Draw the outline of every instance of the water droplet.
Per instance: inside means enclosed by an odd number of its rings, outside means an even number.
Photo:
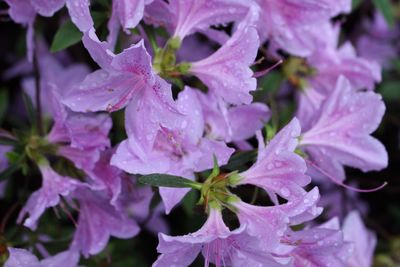
[[[283,197],[287,197],[290,196],[290,192],[288,188],[284,187],[282,187],[280,191],[280,192]]]

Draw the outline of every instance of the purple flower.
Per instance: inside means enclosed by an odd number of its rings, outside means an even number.
[[[9,12],[11,18],[17,23],[23,24],[24,26],[28,26],[27,37],[26,36],[28,57],[29,61],[32,61],[34,48],[34,31],[33,26],[35,19],[37,13],[44,16],[51,17],[54,13],[60,9],[66,4],[72,20],[79,29],[84,32],[93,27],[93,21],[89,11],[90,0],[50,0],[52,1],[44,0],[5,0],[10,7]]]
[[[138,25],[141,20],[143,16],[144,10],[145,5],[149,4],[155,0],[136,0],[132,1],[126,0],[113,0],[113,16],[115,11],[115,16],[118,18],[120,23],[124,29],[134,28]]]
[[[30,252],[24,249],[14,248],[8,248],[10,254],[9,258],[3,267],[52,267],[56,266],[73,267],[78,267],[79,259],[79,253],[75,251],[71,250],[59,253],[53,256],[44,259],[40,261]]]
[[[110,141],[108,138],[108,134],[112,126],[112,122],[109,116],[105,114],[86,114],[72,113],[67,119],[65,123],[70,141],[72,147],[83,149],[87,149],[96,148],[102,150],[110,146]]]
[[[82,65],[75,64],[64,68],[58,61],[49,54],[47,50],[39,52],[40,57],[38,60],[41,77],[40,81],[41,91],[41,101],[43,110],[48,117],[53,119],[54,123],[52,128],[46,137],[49,142],[58,145],[57,153],[69,159],[75,163],[78,168],[86,170],[91,170],[98,159],[100,151],[110,146],[108,135],[112,125],[111,118],[106,114],[85,114],[72,112],[60,102],[76,83],[81,82],[88,72],[86,68]],[[35,93],[33,81],[28,80],[24,89],[35,100]]]
[[[350,257],[353,249],[352,245],[344,240],[343,235],[339,228],[339,221],[335,218],[326,223],[317,227],[306,229],[299,231],[289,231],[284,242],[295,247],[289,254],[294,260],[294,265],[299,267],[304,266],[316,267],[321,266],[346,266],[347,259]]]
[[[344,174],[343,165],[359,168],[363,171],[380,170],[386,167],[388,163],[388,158],[387,153],[383,145],[377,140],[370,135],[378,126],[381,120],[385,110],[385,106],[379,94],[368,92],[355,91],[350,85],[348,80],[344,77],[340,77],[337,82],[336,88],[327,98],[321,106],[313,126],[302,135],[299,145],[306,153],[310,155],[312,161],[324,170],[333,176],[344,179]]]
[[[35,230],[37,226],[37,222],[41,216],[47,208],[56,206],[60,201],[60,195],[64,197],[68,196],[77,189],[77,187],[83,185],[75,179],[68,177],[62,176],[57,173],[47,164],[40,164],[39,167],[42,174],[42,184],[41,188],[33,193],[24,207],[19,214],[18,221],[22,221],[25,215],[29,212],[29,217],[24,221],[24,225],[30,229]]]
[[[110,203],[114,206],[117,206],[117,201],[121,193],[122,189],[122,171],[114,166],[110,165],[110,161],[114,151],[109,149],[102,152],[98,161],[96,162],[91,171],[88,172],[88,177],[92,179],[94,183],[91,187],[95,190],[106,190],[107,194],[110,199]]]
[[[365,21],[364,27],[367,31],[367,34],[361,36],[357,41],[356,45],[358,53],[364,58],[378,62],[382,67],[388,68],[390,65],[390,60],[397,56],[397,50],[400,46],[400,44],[397,37],[399,32],[399,28],[390,29],[390,28],[382,14],[377,11],[374,16],[372,21]]]
[[[222,140],[226,142],[235,141],[233,142],[243,141],[253,136],[257,130],[260,130],[269,119],[270,115],[270,112],[267,106],[261,103],[254,103],[246,105],[234,106],[230,106],[223,101],[217,96],[208,91],[207,95],[197,90],[196,93],[202,108],[205,126],[206,136],[215,140]]]
[[[179,37],[182,41],[187,35],[199,30],[206,29],[213,25],[225,23],[233,21],[237,21],[245,16],[249,7],[252,2],[246,3],[243,1],[233,0],[235,1],[219,0],[171,0],[169,6],[171,14],[170,19],[174,29],[173,37]]]
[[[36,13],[32,5],[30,0],[6,0],[6,3],[10,6],[9,13],[10,17],[17,23],[21,24],[28,27],[26,38],[27,50],[27,56],[29,61],[32,61],[33,57],[34,43],[33,39],[34,33],[33,25],[35,20]]]
[[[320,25],[325,34],[316,36],[320,48],[316,50],[307,58],[307,63],[309,67],[314,69],[316,73],[306,78],[306,87],[298,95],[298,108],[296,116],[298,117],[301,123],[303,131],[308,130],[311,125],[316,118],[320,106],[323,101],[336,85],[337,80],[341,75],[347,78],[354,89],[364,89],[373,90],[376,82],[381,82],[381,68],[376,62],[357,56],[356,52],[349,41],[338,47],[340,28],[338,24],[334,25],[329,22]]]
[[[111,235],[120,238],[130,238],[134,236],[139,232],[139,228],[135,221],[129,218],[121,212],[115,209],[115,207],[111,206],[109,199],[101,195],[101,192],[93,192],[87,189],[83,189],[76,192],[74,196],[79,202],[80,206],[80,210],[77,228],[71,246],[71,248],[81,251],[83,255],[87,257],[98,253],[104,249]]]
[[[142,19],[144,14],[145,5],[149,4],[154,1],[152,0],[113,0],[111,17],[108,22],[108,26],[109,34],[107,38],[108,43],[110,48],[115,47],[117,40],[120,28],[121,25],[125,31],[129,33],[128,29],[131,29],[136,27]]]
[[[210,56],[197,62],[192,63],[189,72],[195,75],[206,84],[213,93],[224,100],[229,103],[238,104],[244,103],[249,104],[252,100],[252,96],[248,93],[255,90],[257,83],[249,66],[254,62],[258,51],[259,41],[256,29],[254,27],[254,21],[257,14],[254,8],[250,8],[246,17],[239,25],[233,36],[214,53]]]
[[[354,48],[350,42],[346,42],[339,47],[338,48],[339,36],[338,27],[327,23],[325,31],[331,38],[331,40],[322,39],[321,43],[326,42],[324,47],[313,52],[307,59],[309,64],[316,69],[317,74],[310,79],[311,87],[317,89],[326,94],[330,92],[332,87],[336,84],[337,79],[341,75],[345,76],[350,82],[355,89],[362,89],[366,88],[372,91],[376,82],[381,82],[381,67],[374,61],[358,56]]]
[[[298,155],[294,151],[297,146],[300,133],[300,126],[298,120],[295,118],[286,126],[265,146],[260,133],[257,134],[259,145],[259,149],[256,163],[246,171],[239,174],[239,178],[235,178],[234,184],[251,184],[263,188],[269,194],[271,198],[276,204],[278,203],[276,193],[285,199],[292,200],[302,196],[307,192],[302,188],[310,182],[310,178],[305,173],[307,169],[305,161]]]
[[[318,47],[314,37],[316,32],[324,35],[324,32],[319,27],[322,22],[327,22],[333,17],[343,12],[350,12],[351,8],[351,1],[347,0],[334,1],[328,0],[308,0],[304,1],[300,0],[255,0],[259,5],[261,9],[260,21],[258,26],[262,41],[266,39],[271,43],[271,46],[277,49],[281,48],[292,54],[299,56],[308,56]]]
[[[263,248],[266,250],[271,251],[275,250],[278,245],[279,247],[282,238],[290,225],[296,225],[313,219],[321,213],[322,209],[316,207],[316,203],[319,199],[318,189],[314,187],[314,189],[302,197],[284,204],[267,207],[251,205],[239,200],[231,203],[237,210],[236,213],[241,225],[246,225],[246,232],[250,235],[260,240],[263,244]]]
[[[159,243],[157,250],[161,254],[153,265],[153,267],[164,266],[189,266],[201,251],[205,260],[205,266],[209,266],[210,262],[218,266],[244,266],[245,264],[251,266],[285,266],[276,261],[271,254],[265,252],[258,242],[258,240],[251,237],[244,233],[245,227],[241,227],[231,232],[224,223],[220,211],[216,209],[211,209],[208,219],[201,229],[194,233],[188,235],[173,237],[163,234],[159,234]]]
[[[165,173],[183,176],[189,178],[194,178],[194,172],[202,171],[213,167],[212,155],[215,154],[220,164],[225,164],[234,150],[227,147],[224,142],[215,141],[203,137],[204,129],[204,121],[200,104],[194,90],[187,88],[180,93],[176,102],[177,109],[182,116],[180,121],[176,120],[172,128],[162,127],[149,123],[145,116],[141,117],[139,122],[136,117],[131,118],[130,114],[134,114],[129,105],[127,109],[126,126],[129,138],[121,143],[112,159],[112,164],[130,173],[135,174]],[[167,213],[179,202],[188,191],[187,189],[179,189],[161,188],[160,193],[163,199]],[[148,146],[143,146],[143,142],[153,137],[154,134],[156,137],[153,143],[148,142]],[[146,115],[151,117],[151,111],[147,111]],[[132,130],[130,130],[131,125],[136,127]],[[161,111],[155,114],[162,114],[162,109]]]
[[[107,49],[107,43],[100,42],[93,29],[84,35],[83,42],[93,58],[103,69],[95,71],[87,76],[83,82],[75,86],[63,102],[73,110],[79,112],[97,111],[101,110],[114,111],[118,110],[126,106],[132,99],[141,95],[143,91],[150,90],[155,86],[157,80],[151,66],[151,59],[142,42],[140,42],[126,49],[118,55],[114,55],[111,51]]]
[[[353,267],[367,267],[372,265],[374,252],[377,241],[376,235],[372,232],[366,229],[363,223],[359,213],[356,211],[352,211],[346,217],[343,224],[343,228],[344,240],[348,242],[353,243],[353,252],[347,261],[346,266]]]

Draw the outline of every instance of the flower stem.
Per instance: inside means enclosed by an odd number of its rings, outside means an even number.
[[[35,92],[36,112],[36,125],[39,136],[43,136],[44,132],[43,125],[42,111],[41,102],[41,95],[40,78],[40,74],[39,65],[37,57],[37,51],[36,46],[35,44],[35,49],[33,57],[33,62],[35,81]]]

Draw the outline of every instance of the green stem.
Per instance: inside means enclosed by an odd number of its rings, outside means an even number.
[[[142,24],[143,28],[148,39],[150,43],[154,53],[155,54],[159,49],[156,39],[153,27],[151,27],[145,24]]]
[[[256,187],[253,193],[253,195],[250,203],[253,204],[256,202],[258,196],[259,190],[259,189],[260,188]]]

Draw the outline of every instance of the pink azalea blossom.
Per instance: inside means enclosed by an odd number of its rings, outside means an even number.
[[[245,103],[248,104],[252,101],[252,97],[248,92],[256,90],[256,80],[253,76],[253,73],[249,66],[253,63],[256,57],[259,44],[258,36],[254,22],[257,16],[257,12],[252,8],[250,8],[246,17],[239,25],[237,29],[230,39],[220,48],[214,53],[208,57],[199,61],[192,63],[189,71],[205,83],[214,94],[223,99],[228,103],[239,104]]]
[[[353,249],[353,247],[351,243],[345,241],[337,219],[337,217],[319,226],[298,231],[290,231],[287,235],[285,242],[294,246],[295,248],[289,253],[294,259],[293,266],[299,266],[297,267],[306,266],[314,267],[325,266],[341,266],[345,267],[347,261],[351,256]]]
[[[205,124],[206,124],[205,128],[206,134],[209,138],[216,140],[222,140],[226,142],[236,141],[243,141],[253,136],[257,130],[260,130],[269,119],[270,115],[270,111],[267,106],[261,103],[254,103],[246,105],[232,106],[227,105],[225,102],[220,100],[216,95],[209,92],[205,94],[197,90],[196,93],[201,105]]]
[[[126,106],[135,96],[140,95],[143,90],[151,90],[157,80],[152,70],[150,56],[144,47],[143,42],[134,45],[115,56],[107,47],[107,44],[98,40],[93,29],[84,35],[83,42],[93,58],[103,69],[95,71],[87,76],[83,82],[75,86],[63,102],[73,110],[79,112],[97,111],[101,110],[114,111],[118,110]]]
[[[116,47],[115,46],[118,36],[119,31],[121,27],[129,34],[129,29],[135,28],[139,23],[142,19],[144,14],[145,6],[152,3],[154,1],[152,0],[113,0],[111,17],[108,22],[108,26],[109,34],[107,41],[109,44],[110,48]]]
[[[28,27],[27,35],[26,38],[28,59],[32,62],[34,50],[34,31],[33,26],[35,19],[37,13],[43,16],[50,17],[57,11],[63,7],[66,4],[72,20],[81,31],[86,31],[93,27],[93,21],[89,11],[89,7],[90,1],[86,0],[50,0],[52,1],[44,0],[5,0],[10,7],[9,12],[10,16],[15,22]]]
[[[116,166],[130,173],[137,174],[164,173],[179,175],[189,178],[194,178],[194,172],[212,168],[213,164],[212,157],[213,153],[217,158],[221,165],[226,163],[233,152],[233,149],[227,147],[224,142],[211,140],[203,137],[204,129],[204,120],[201,109],[201,106],[193,89],[187,88],[179,94],[177,102],[177,110],[183,115],[180,121],[177,120],[174,128],[158,127],[148,123],[147,120],[141,121],[133,121],[130,115],[126,117],[127,130],[129,138],[121,143],[112,159],[111,163]],[[167,213],[179,202],[188,191],[187,189],[179,189],[161,188],[160,192],[164,202]],[[141,146],[141,141],[149,138],[148,133],[154,133],[156,136],[154,143],[147,147]],[[143,127],[133,135],[129,129],[130,125]],[[130,114],[134,114],[129,107],[126,111]],[[151,113],[147,112],[147,116]]]
[[[318,48],[314,40],[314,30],[321,34],[325,34],[319,27],[321,23],[327,22],[333,17],[341,13],[348,13],[351,9],[351,0],[345,0],[336,1],[326,0],[308,0],[304,1],[300,0],[254,0],[260,7],[261,11],[260,20],[258,26],[262,41],[266,39],[270,42],[272,47],[278,49],[283,49],[292,54],[299,56],[309,56],[314,50]]]
[[[77,228],[71,246],[74,249],[81,251],[83,255],[87,257],[90,255],[96,254],[103,250],[107,244],[111,235],[120,238],[130,238],[134,236],[139,232],[139,228],[136,222],[117,210],[109,202],[111,201],[106,197],[102,196],[100,192],[93,192],[87,189],[83,189],[76,192],[74,196],[78,200],[80,205],[79,210],[80,210]]]
[[[332,91],[335,88],[337,80],[340,76],[346,77],[349,81],[354,89],[364,89],[373,90],[376,83],[381,81],[381,67],[375,62],[362,57],[359,57],[350,42],[347,42],[338,47],[340,24],[333,25],[330,21],[318,26],[324,29],[324,35],[318,34],[315,38],[319,45],[319,49],[315,50],[307,59],[307,64],[316,71],[315,73],[306,79],[307,85],[298,95],[298,107],[296,116],[298,117],[301,123],[303,131],[308,129],[313,122],[323,101]]]
[[[40,261],[30,252],[24,249],[14,248],[8,248],[10,255],[9,259],[5,263],[4,267],[52,267],[56,266],[73,267],[78,267],[79,259],[79,252],[71,250],[59,253],[53,256],[44,259]]]
[[[201,251],[205,261],[205,266],[209,266],[211,262],[218,266],[243,266],[244,264],[252,266],[285,266],[277,261],[270,253],[266,253],[257,240],[244,233],[245,227],[241,227],[233,231],[229,230],[223,221],[220,211],[215,209],[211,209],[210,214],[206,222],[201,229],[194,233],[184,236],[171,237],[164,234],[159,234],[159,243],[157,250],[161,254],[153,265],[153,267],[164,266],[189,266]]]
[[[316,207],[316,203],[319,199],[318,189],[315,188],[304,196],[288,203],[274,206],[259,206],[251,205],[239,200],[232,203],[232,204],[237,210],[237,215],[241,225],[246,225],[246,232],[250,235],[260,240],[263,244],[263,248],[273,252],[279,244],[285,233],[288,229],[290,225],[296,225],[313,219],[322,213],[322,209]]]
[[[213,25],[225,23],[233,21],[237,21],[242,18],[246,14],[248,9],[251,4],[244,1],[236,0],[231,1],[221,0],[171,0],[169,6],[171,14],[170,19],[173,21],[169,22],[173,25],[174,30],[173,37],[179,37],[182,41],[185,36],[192,33],[197,30],[206,29]]]
[[[37,222],[46,209],[58,205],[60,201],[60,196],[67,197],[80,186],[82,186],[82,184],[73,178],[62,176],[57,173],[47,164],[39,165],[40,170],[42,174],[42,184],[41,188],[33,193],[30,197],[27,203],[19,214],[18,221],[22,221],[24,219],[25,215],[29,213],[29,217],[23,222],[25,226],[35,230],[37,226]]]
[[[88,72],[86,67],[76,64],[66,67],[63,66],[44,49],[39,53],[40,57],[38,61],[41,75],[40,83],[41,89],[41,103],[47,103],[44,107],[45,115],[51,118],[54,122],[53,126],[47,136],[47,140],[52,143],[59,145],[57,150],[58,154],[67,158],[74,162],[79,169],[91,170],[94,166],[95,162],[99,159],[101,151],[110,146],[110,142],[108,135],[112,125],[111,119],[107,114],[81,113],[77,113],[73,112],[64,106],[61,101],[74,85],[82,81]],[[36,99],[35,94],[34,82],[29,79],[24,90],[34,99]]]
[[[378,62],[382,67],[387,68],[390,66],[390,60],[396,57],[398,49],[400,48],[400,43],[396,35],[399,33],[399,29],[395,27],[392,30],[387,23],[384,17],[381,13],[377,12],[374,14],[373,21],[365,20],[364,27],[367,32],[365,35],[360,36],[356,43],[357,50],[360,55],[364,58]]]
[[[339,47],[338,48],[339,38],[339,27],[330,23],[326,23],[323,27],[326,34],[319,36],[319,43],[324,46],[313,52],[307,59],[309,64],[316,69],[317,74],[310,79],[311,88],[312,87],[326,94],[330,92],[336,83],[337,79],[341,75],[345,76],[350,82],[355,89],[362,89],[366,88],[372,91],[376,82],[381,82],[381,67],[374,61],[358,56],[355,49],[350,42],[346,42]]]
[[[344,221],[343,226],[344,240],[353,244],[353,253],[349,258],[347,262],[346,266],[351,267],[366,267],[371,266],[373,260],[373,256],[375,248],[377,241],[376,235],[372,232],[367,229],[363,223],[360,214],[356,211],[351,211],[347,216]]]
[[[379,94],[371,92],[358,92],[353,89],[346,78],[340,77],[337,82],[336,88],[326,99],[319,110],[318,115],[313,126],[302,135],[299,145],[303,149],[310,155],[312,161],[328,173],[335,177],[344,179],[344,174],[343,165],[355,167],[360,169],[365,172],[372,170],[380,170],[386,167],[388,163],[388,158],[387,153],[383,145],[376,139],[369,135],[378,127],[385,110],[385,106]]]
[[[277,200],[276,194],[288,200],[292,200],[302,196],[307,192],[302,188],[310,182],[310,177],[305,174],[307,169],[305,161],[298,155],[293,152],[298,144],[298,138],[300,134],[300,126],[297,119],[294,119],[286,126],[265,146],[260,133],[258,135],[259,149],[256,163],[246,171],[239,173],[239,178],[236,184],[250,184],[264,188],[276,204]]]

